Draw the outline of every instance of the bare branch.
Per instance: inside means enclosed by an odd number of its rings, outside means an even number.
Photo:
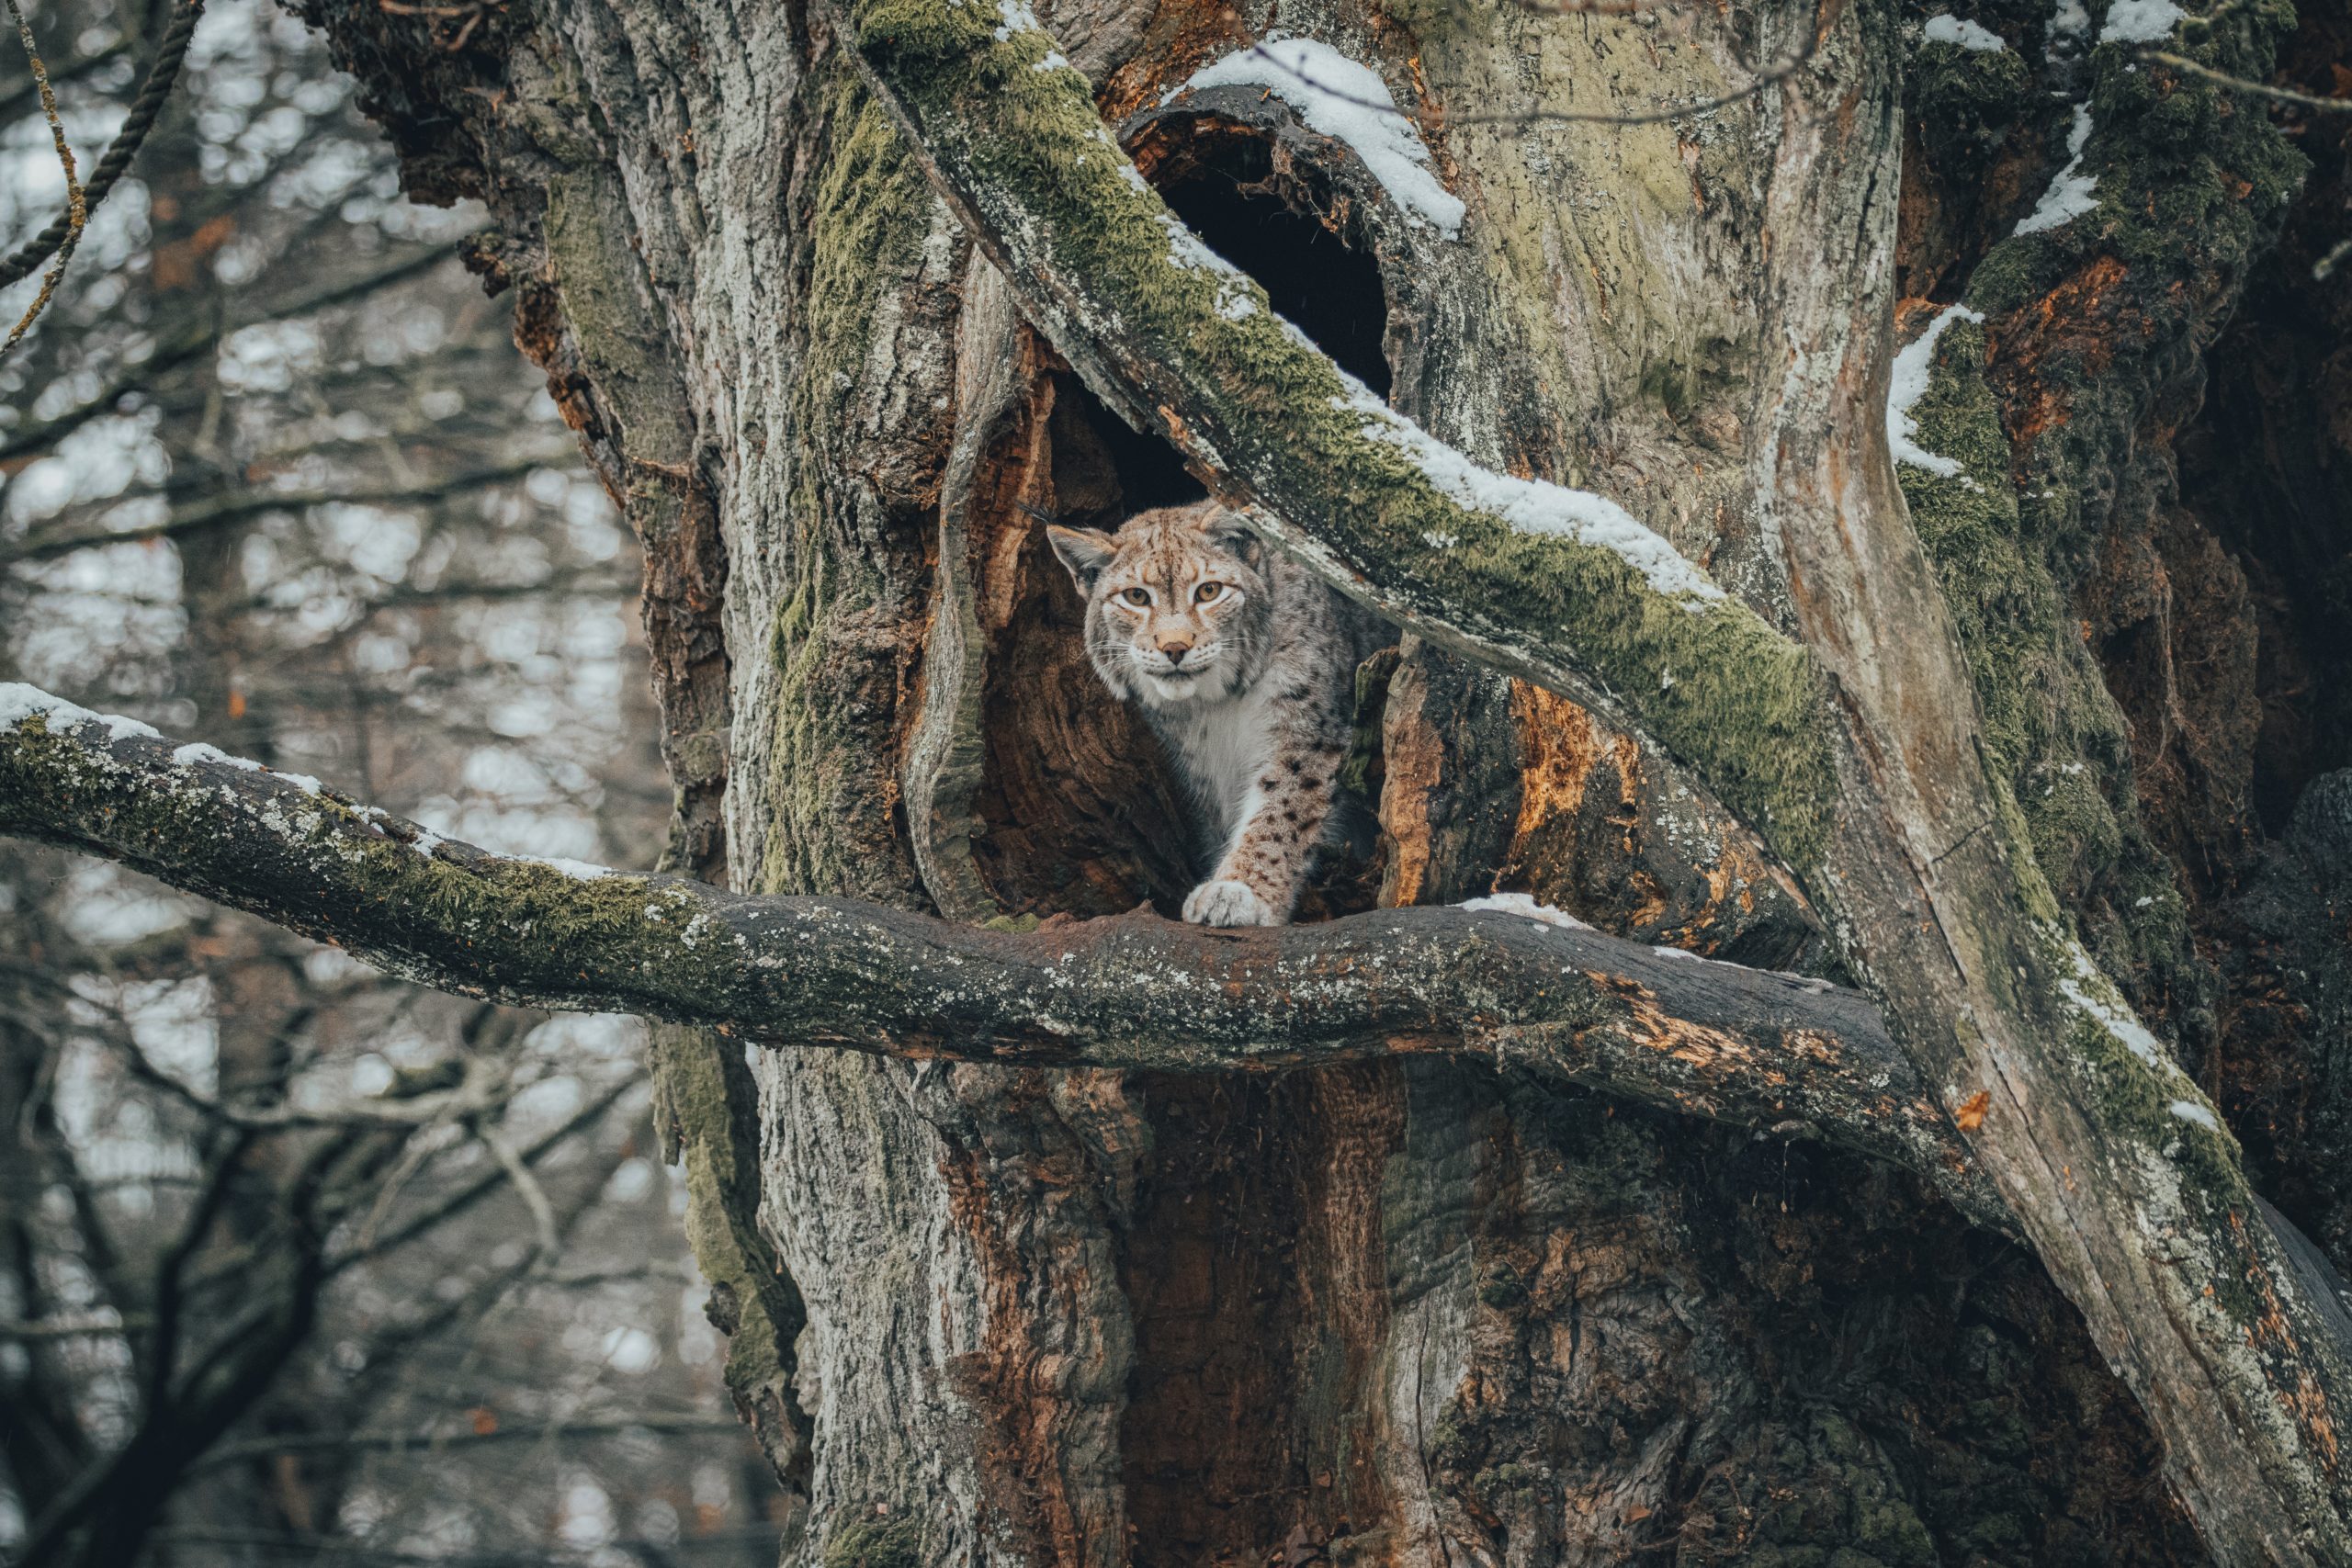
[[[0,1341],[29,1341],[64,1339],[117,1337],[153,1326],[153,1318],[141,1314],[124,1317],[107,1314],[90,1314],[26,1321],[0,1321]]]
[[[436,1451],[450,1449],[628,1435],[639,1433],[682,1435],[741,1432],[739,1421],[701,1416],[667,1416],[646,1415],[621,1418],[594,1418],[550,1425],[413,1433],[289,1434],[259,1438],[221,1444],[190,1468],[205,1471],[252,1458],[298,1452],[341,1451]]]
[[[1664,123],[1713,112],[1742,103],[1804,69],[1811,62],[1820,39],[1818,29],[1808,31],[1802,48],[1753,75],[1745,85],[1723,95],[1690,101],[1679,106],[1649,111],[1578,111],[1542,108],[1495,111],[1448,117],[1450,123],[1459,125],[1526,125],[1572,123],[1634,127]],[[1390,100],[1351,95],[1317,80],[1312,74],[1279,59],[1261,44],[1253,45],[1249,54],[1303,85],[1317,96],[1393,117],[1409,118]],[[1521,0],[1523,9],[1554,14],[1633,15],[1645,7],[1634,0],[1564,0],[1549,5],[1541,0]]]
[[[336,503],[381,506],[421,505],[518,480],[546,464],[525,460],[463,474],[429,485],[419,483],[278,491],[258,487],[179,508],[157,522],[122,528],[56,526],[33,535],[0,553],[0,566],[53,558],[85,548],[183,536],[229,525],[274,511],[298,512],[311,507]],[[125,497],[108,500],[107,509],[120,505]]]
[[[215,318],[189,328],[128,369],[93,399],[43,423],[12,432],[0,444],[0,470],[41,452],[94,418],[111,412],[122,398],[148,388],[164,374],[211,349],[227,334],[248,326],[294,319],[358,299],[424,272],[461,253],[473,237],[468,236],[448,246],[428,246],[360,276],[232,321]]]
[[[2352,99],[2326,98],[2229,74],[2173,51],[2153,49],[2140,51],[2141,60],[2160,62],[2228,88],[2322,112],[2352,114]]]
[[[14,687],[0,687],[0,830],[104,855],[347,950],[389,972],[445,990],[558,1010],[618,1010],[713,1027],[744,1039],[926,1058],[1193,1070],[1250,1070],[1424,1052],[1477,1055],[1658,1105],[1758,1128],[1798,1129],[1909,1168],[1981,1223],[2002,1223],[1951,1127],[1861,996],[1818,981],[1747,969],[1507,913],[1413,908],[1287,929],[1228,931],[1170,923],[1146,913],[1001,934],[856,900],[737,895],[691,880],[491,855],[295,779]],[[1165,1026],[1172,1007],[1188,1021],[1174,1038]]]
[[[0,358],[15,348],[51,299],[85,225],[88,204],[77,175],[75,161],[64,131],[52,86],[29,25],[17,0],[7,0],[7,8],[25,49],[66,186],[67,209],[62,220],[62,231],[48,249],[56,252],[56,260],[33,300],[0,346]],[[28,274],[41,257],[35,254],[22,272],[10,276],[0,271],[0,278],[9,284]]]
[[[474,1136],[490,1153],[514,1189],[533,1220],[534,1231],[532,1261],[551,1260],[560,1254],[560,1247],[557,1218],[547,1193],[514,1146],[498,1127],[477,1118],[472,1129]]]
[[[92,175],[86,193],[74,185],[70,159],[68,164],[69,210],[23,246],[0,260],[0,286],[10,285],[27,276],[54,251],[58,258],[36,305],[45,302],[79,238],[88,212],[103,201],[137,153],[173,87],[203,9],[204,0],[182,0],[181,8],[164,35],[126,119]],[[53,128],[58,125],[53,97],[44,84],[43,97]],[[30,313],[7,341],[11,347],[31,321]],[[33,51],[29,31],[25,31],[26,48]],[[34,70],[39,77],[42,71],[36,54]],[[8,0],[12,14],[17,13],[17,0]],[[56,131],[62,150],[62,132]]]

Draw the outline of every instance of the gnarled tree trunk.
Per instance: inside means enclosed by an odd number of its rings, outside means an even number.
[[[1591,13],[1498,5],[1069,0],[1044,16],[933,0],[807,8],[607,0],[447,13],[312,0],[425,195],[481,195],[499,225],[477,259],[649,550],[648,607],[679,808],[673,864],[748,893],[842,895],[1007,931],[1181,902],[1197,858],[1146,733],[1096,688],[1039,517],[1098,525],[1213,487],[1349,588],[1402,617],[1396,647],[1360,671],[1358,776],[1382,828],[1375,850],[1329,868],[1302,919],[1517,891],[1637,942],[1861,986],[1914,1065],[1926,1156],[1901,1170],[1800,1115],[1731,1126],[1572,1089],[1492,1049],[1223,1073],[744,1049],[706,1030],[665,1032],[661,1066],[740,1401],[797,1496],[790,1560],[831,1563],[1396,1563],[2352,1561],[2332,1416],[2346,1375],[2333,1286],[2245,1185],[2234,1140],[2132,1009],[2208,1059],[2221,984],[2190,946],[2222,827],[2140,806],[2168,756],[2245,772],[2251,748],[2150,747],[2146,681],[2108,687],[2158,569],[2220,550],[2176,499],[2169,439],[2197,411],[2204,355],[2286,219],[2302,168],[2257,101],[2018,5],[1980,14],[2004,48],[1928,38],[1883,4]],[[1325,359],[1480,468],[1598,491],[1626,508],[1730,597],[1498,524],[1487,491],[1434,489]],[[1270,62],[1252,85],[1173,89],[1278,27],[1374,69],[1404,115],[1327,100]],[[2246,616],[2174,597],[2139,653],[2177,693],[2195,639],[2243,639]],[[2217,69],[2263,78],[2291,20],[2255,5],[2192,40]],[[1887,459],[1891,362],[1934,315],[1942,330],[1899,388],[1925,467]],[[1461,218],[1361,149],[1401,130],[1425,143]],[[2061,174],[2094,179],[2098,205],[2013,234]],[[1155,225],[1160,203],[1249,278],[1227,278]],[[1702,1048],[1661,1017],[1657,1051]]]

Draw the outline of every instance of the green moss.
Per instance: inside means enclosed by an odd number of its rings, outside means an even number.
[[[1921,447],[1959,461],[1962,472],[1947,478],[1907,464],[1897,470],[1915,526],[1939,576],[1977,692],[1987,758],[2006,790],[2005,815],[2012,813],[2056,902],[2078,912],[2099,907],[2086,931],[2120,971],[2173,971],[2186,956],[2186,912],[2138,818],[2126,726],[2072,611],[2048,547],[2051,514],[2064,507],[2066,496],[2054,489],[2021,502],[1997,401],[1985,378],[1984,328],[1956,321],[1939,341],[1928,390],[1913,408]]]
[[[754,1416],[763,1429],[791,1419],[788,1402],[796,1338],[807,1320],[803,1302],[759,1224],[758,1126],[755,1089],[739,1046],[708,1030],[657,1025],[649,1054],[662,1119],[679,1130],[675,1157],[687,1185],[685,1233],[699,1272],[725,1305],[728,1354],[722,1375],[740,1409]]]
[[[788,591],[771,628],[767,654],[779,676],[768,772],[771,811],[758,886],[771,890],[819,887],[876,892],[890,869],[856,852],[855,837],[836,830],[885,795],[869,736],[856,726],[855,686],[871,654],[875,596],[869,585],[843,570],[860,558],[820,532],[825,521],[855,518],[871,512],[869,429],[860,400],[874,393],[868,367],[877,318],[912,288],[935,204],[887,115],[838,61],[819,96],[830,129],[808,220],[810,273],[791,395],[789,515],[777,531],[788,548]]]
[[[822,1568],[922,1568],[922,1533],[918,1523],[910,1518],[862,1520],[845,1526],[830,1538],[821,1555]]]
[[[2036,93],[2030,69],[2018,51],[1973,51],[1949,41],[1925,43],[1915,55],[1906,86],[1910,101],[1908,118],[1932,166],[1947,180],[1983,167],[1997,151],[2018,118],[2039,112],[2046,100]]]

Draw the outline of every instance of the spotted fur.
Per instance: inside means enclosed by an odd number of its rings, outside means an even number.
[[[1351,739],[1353,671],[1373,637],[1370,618],[1295,564],[1270,551],[1238,514],[1210,502],[1139,513],[1115,533],[1050,527],[1051,545],[1088,600],[1083,636],[1092,666],[1112,693],[1136,705],[1170,752],[1201,813],[1204,840],[1221,846],[1213,870],[1184,901],[1185,920],[1216,926],[1286,924],[1318,846],[1339,835],[1338,776]]]

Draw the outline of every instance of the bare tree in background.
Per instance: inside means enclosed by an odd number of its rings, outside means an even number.
[[[622,1018],[558,1019],[418,991],[277,929],[47,850],[0,851],[0,1556],[29,1563],[352,1562],[767,1562],[780,1495],[730,1416],[649,1112],[641,1025]],[[651,863],[667,811],[635,622],[636,551],[493,308],[452,256],[481,215],[411,208],[316,37],[265,5],[215,5],[128,182],[97,209],[55,298],[0,377],[0,671],[211,733],[252,758],[353,779],[449,829],[521,852]],[[62,5],[30,11],[75,146],[103,146],[170,9]],[[62,196],[38,102],[11,91],[1,220],[15,236],[40,227]]]

